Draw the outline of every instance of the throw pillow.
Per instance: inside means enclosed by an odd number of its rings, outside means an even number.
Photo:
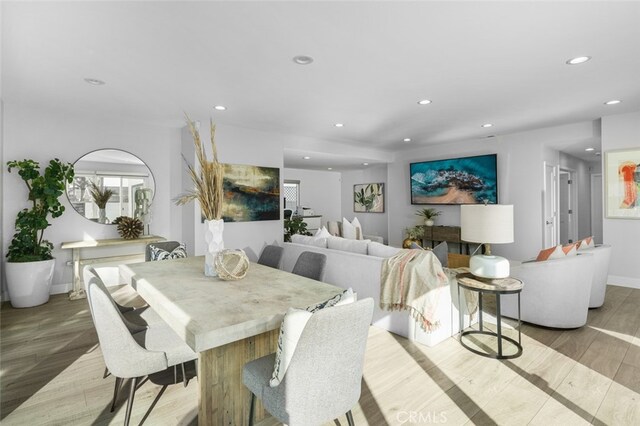
[[[577,243],[571,243],[573,244],[568,244],[563,246],[562,249],[565,255],[568,256],[573,256],[577,254]]]
[[[351,223],[356,229],[356,239],[360,240],[364,239],[363,236],[362,226],[356,216],[354,218]]]
[[[185,258],[187,257],[186,247],[185,244],[181,244],[170,252],[160,248],[153,245],[150,246],[150,257],[151,261],[156,261],[172,259]]]
[[[287,369],[290,363],[302,333],[307,323],[313,314],[319,310],[335,306],[340,306],[355,302],[355,296],[352,289],[350,288],[341,293],[325,301],[308,308],[306,310],[293,308],[289,308],[283,319],[280,330],[273,373],[269,383],[270,387],[275,387],[279,385],[283,379]]]
[[[341,226],[340,222],[336,221],[328,221],[327,224],[327,228],[329,233],[333,236],[340,237],[341,235]]]
[[[328,239],[327,247],[330,249],[351,252],[366,255],[368,252],[368,245],[370,242],[370,240],[358,240],[348,239],[336,237],[333,237]]]
[[[424,248],[414,242],[411,243],[410,248],[413,249],[422,249],[432,251],[437,258],[440,262],[442,267],[448,267],[448,244],[445,240],[432,249],[428,248]]]
[[[595,244],[592,236],[585,238],[577,242],[577,249],[578,251],[582,251],[590,249],[595,247]]]
[[[318,229],[318,230],[314,236],[316,238],[327,238],[332,236],[329,232],[325,226],[321,227],[323,228]]]
[[[561,258],[565,256],[564,252],[561,245],[557,245],[557,246],[541,250],[537,256],[536,261],[545,261],[550,259]]]
[[[342,237],[346,239],[350,239],[354,240],[358,239],[357,236],[357,232],[356,227],[345,218],[343,218],[342,223]]]

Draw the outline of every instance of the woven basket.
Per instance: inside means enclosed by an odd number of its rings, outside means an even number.
[[[240,249],[224,249],[219,252],[215,258],[215,267],[219,278],[225,280],[239,280],[245,277],[249,267],[250,262],[244,251]]]

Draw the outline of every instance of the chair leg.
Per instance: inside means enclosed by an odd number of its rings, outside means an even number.
[[[110,374],[108,369],[106,366],[103,374],[103,379],[109,376],[109,374]]]
[[[351,410],[349,410],[346,414],[347,421],[349,426],[355,426],[355,425],[352,414]]]
[[[116,381],[115,382],[113,398],[111,407],[110,412],[114,412],[115,407],[118,393],[122,383],[122,378],[116,377]]]
[[[254,420],[255,400],[255,394],[251,393],[250,409],[249,414],[249,420],[248,424],[249,426],[253,426],[254,424]]]
[[[188,382],[185,370],[185,364],[183,363],[182,362],[181,367],[182,375],[184,387],[186,388],[188,384]]]
[[[175,365],[173,366],[174,374],[174,384],[178,383],[177,382],[177,365]]]
[[[124,424],[125,426],[129,426],[130,419],[131,415],[132,406],[134,401],[134,396],[136,389],[138,378],[132,378],[131,380],[131,384],[129,393],[129,397],[127,403],[125,418]]]

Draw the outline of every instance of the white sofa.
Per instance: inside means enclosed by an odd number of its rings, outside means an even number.
[[[608,277],[610,260],[612,249],[610,245],[598,245],[598,246],[584,250],[579,250],[578,253],[583,253],[592,254],[594,259],[594,270],[589,303],[589,308],[598,308],[602,306],[604,302]]]
[[[586,325],[595,263],[593,254],[583,251],[576,255],[563,258],[537,262],[512,263],[510,276],[522,280],[524,285],[521,295],[521,320],[543,326],[558,328],[575,328]],[[517,295],[505,295],[501,297],[501,315],[512,318],[517,318]]]
[[[441,327],[430,333],[426,333],[412,320],[407,312],[389,311],[379,309],[380,293],[380,273],[384,257],[390,257],[401,249],[382,245],[378,243],[353,240],[347,240],[347,245],[351,244],[353,251],[348,251],[322,247],[323,241],[315,241],[315,245],[293,243],[284,243],[283,269],[290,272],[300,254],[306,250],[324,254],[328,257],[323,281],[346,289],[350,287],[356,292],[359,298],[372,297],[375,303],[372,325],[376,326],[428,346],[433,346],[459,332],[458,292],[456,279],[450,279],[450,286],[441,287],[436,315],[441,320]],[[338,247],[342,238],[331,237],[326,244],[330,247]],[[464,307],[464,317],[465,327],[469,325],[469,315]],[[466,306],[463,293],[461,299],[462,306]],[[477,322],[477,315],[473,318]]]

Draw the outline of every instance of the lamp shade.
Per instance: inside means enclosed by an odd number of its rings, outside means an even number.
[[[513,205],[461,205],[461,239],[464,241],[478,243],[510,243],[514,242],[513,210]]]

